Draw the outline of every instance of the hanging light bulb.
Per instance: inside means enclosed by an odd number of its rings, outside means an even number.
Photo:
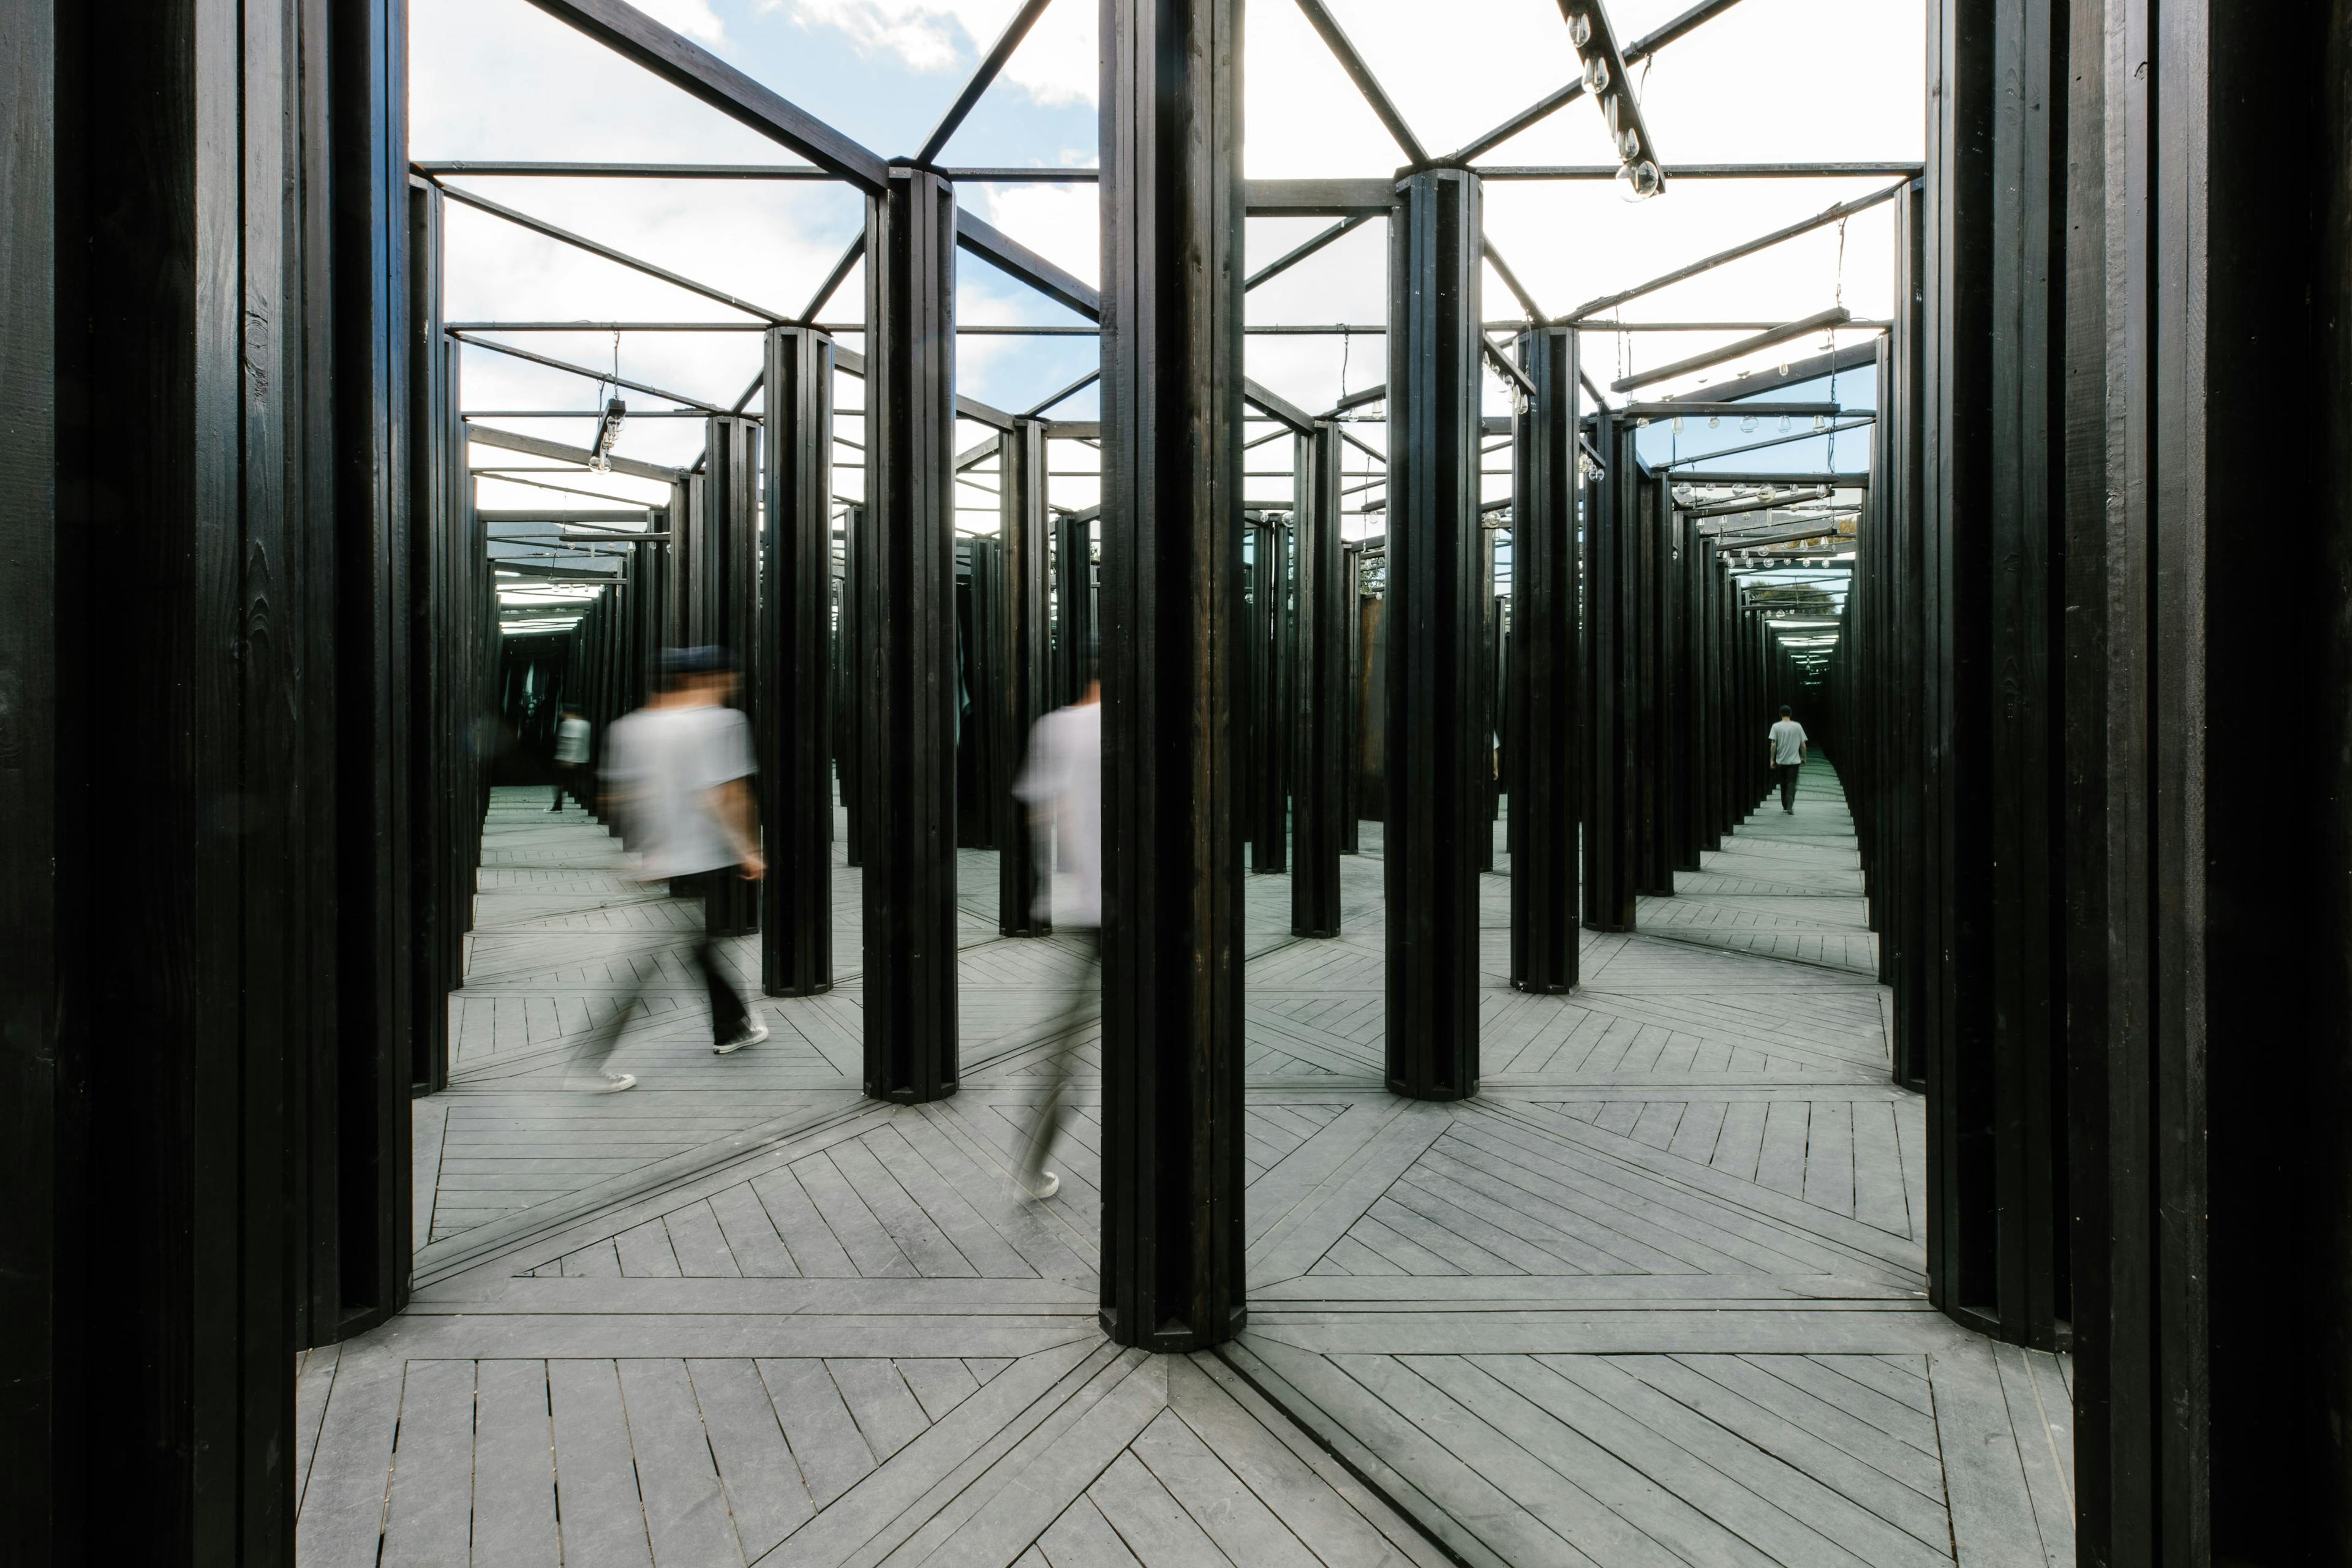
[[[1571,14],[1568,20],[1568,31],[1572,47],[1580,52],[1589,45],[1591,36],[1591,22],[1589,15],[1580,12]]]
[[[1586,60],[1582,79],[1586,92],[1597,99],[1606,92],[1612,81],[1607,61],[1597,55]]]
[[[1696,498],[1696,489],[1690,485],[1685,483],[1674,486],[1672,491],[1673,499],[1678,506],[1687,508],[1693,505]]]
[[[1713,429],[1720,427],[1720,416],[1710,416],[1708,419],[1708,428]]]
[[[1630,125],[1618,132],[1616,140],[1621,159],[1629,163],[1639,158],[1643,149],[1639,131]]]
[[[1663,178],[1655,163],[1644,160],[1637,163],[1630,162],[1621,164],[1615,178],[1615,185],[1621,199],[1630,204],[1644,201],[1657,195],[1663,187]]]
[[[1784,416],[1780,419],[1779,429],[1782,432],[1788,432],[1790,428],[1790,421],[1788,416]]]
[[[1753,433],[1757,427],[1757,420],[1755,416],[1749,415],[1742,418],[1740,427],[1743,433]]]

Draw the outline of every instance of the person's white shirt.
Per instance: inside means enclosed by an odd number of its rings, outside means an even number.
[[[1050,819],[1053,858],[1049,876],[1043,878],[1033,914],[1068,928],[1099,927],[1102,920],[1101,778],[1101,707],[1098,701],[1060,709],[1041,718],[1033,729],[1028,758],[1013,791],[1041,823]]]
[[[1778,765],[1795,765],[1802,762],[1802,748],[1808,738],[1801,725],[1792,719],[1783,718],[1773,724],[1768,733],[1773,748],[1773,761]]]
[[[613,723],[606,735],[605,778],[621,812],[625,843],[641,856],[641,875],[649,879],[683,877],[737,865],[740,858],[716,815],[711,794],[731,781],[750,776],[755,770],[749,724],[740,710],[717,704],[644,708]]]
[[[554,761],[560,763],[574,764],[588,761],[589,750],[590,723],[583,717],[569,714],[560,721],[555,736]]]

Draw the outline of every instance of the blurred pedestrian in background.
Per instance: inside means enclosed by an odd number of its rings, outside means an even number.
[[[1102,846],[1101,715],[1099,679],[1089,668],[1087,686],[1076,703],[1042,717],[1033,729],[1027,759],[1013,792],[1030,812],[1040,869],[1037,915],[1078,939],[1081,960],[1056,1036],[1076,1027],[1099,977],[1102,896]],[[1024,1190],[1040,1200],[1058,1192],[1059,1177],[1044,1164],[1065,1118],[1070,1047],[1053,1054],[1046,1093],[1037,1108],[1018,1176]]]
[[[563,710],[556,730],[553,758],[556,773],[551,812],[561,812],[567,792],[586,798],[577,773],[589,758],[591,727],[581,708],[568,704]]]
[[[743,713],[727,705],[736,688],[736,675],[723,650],[712,647],[670,649],[662,659],[663,689],[644,707],[614,722],[607,731],[604,784],[608,808],[617,813],[625,846],[640,856],[639,876],[648,882],[667,882],[670,898],[698,900],[719,878],[758,879],[765,872],[751,779],[755,770],[751,732]],[[720,967],[719,952],[709,931],[706,906],[693,957],[709,994],[714,1053],[724,1055],[767,1038],[768,1029],[750,1010]],[[591,1040],[574,1067],[572,1087],[593,1092],[616,1092],[634,1087],[634,1075],[605,1072],[604,1063],[642,996],[641,988]]]

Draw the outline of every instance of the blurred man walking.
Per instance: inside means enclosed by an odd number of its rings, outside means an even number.
[[[702,899],[719,879],[732,877],[756,880],[765,873],[751,780],[755,769],[750,728],[742,712],[727,705],[736,687],[736,675],[720,648],[671,649],[663,659],[664,689],[644,708],[614,722],[607,731],[604,786],[609,807],[618,814],[625,845],[640,856],[639,875],[648,882],[667,881],[673,899]],[[714,1051],[723,1056],[766,1038],[769,1030],[751,1012],[720,967],[718,946],[709,932],[706,900],[702,934],[692,953],[709,994]],[[641,990],[597,1033],[576,1064],[572,1087],[593,1092],[618,1092],[635,1085],[634,1075],[604,1072],[605,1061],[642,994]]]
[[[1050,856],[1039,882],[1037,914],[1078,939],[1082,958],[1057,1036],[1076,1028],[1099,976],[1102,889],[1101,709],[1099,679],[1092,679],[1077,702],[1039,719],[1032,732],[1029,755],[1013,793],[1029,809],[1041,860]],[[1064,1121],[1070,1050],[1065,1047],[1050,1058],[1051,1080],[1034,1118],[1018,1178],[1026,1192],[1041,1200],[1058,1192],[1059,1177],[1043,1164]]]

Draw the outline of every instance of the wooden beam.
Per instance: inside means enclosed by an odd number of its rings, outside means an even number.
[[[888,174],[886,161],[688,39],[622,0],[530,0],[535,5],[697,99],[804,157],[818,167],[853,182],[870,194],[883,190]]]

